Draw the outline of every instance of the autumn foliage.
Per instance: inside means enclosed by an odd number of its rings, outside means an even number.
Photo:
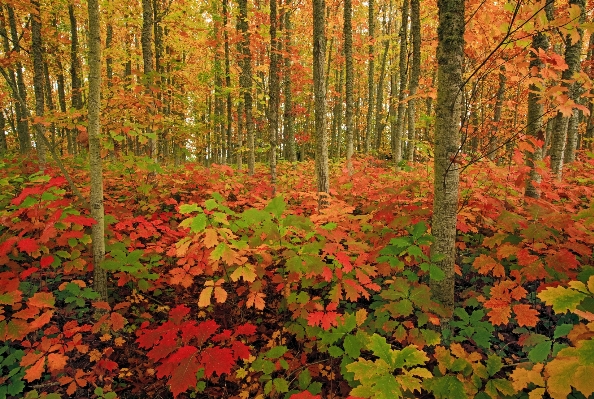
[[[429,394],[437,398],[508,397],[588,397],[594,390],[589,378],[594,368],[594,269],[592,265],[593,224],[592,183],[594,159],[586,155],[581,167],[570,171],[564,184],[544,176],[542,200],[525,199],[516,188],[522,168],[478,167],[463,177],[464,199],[458,217],[457,304],[449,337],[439,334],[432,326],[439,323],[440,307],[431,300],[427,277],[440,278],[428,251],[433,241],[429,224],[431,191],[426,169],[394,172],[372,160],[356,161],[358,173],[351,177],[337,165],[333,170],[333,192],[328,208],[320,211],[310,182],[298,177],[313,172],[311,162],[294,168],[280,163],[279,194],[270,199],[271,189],[258,174],[251,178],[222,165],[206,169],[192,164],[154,176],[145,169],[117,164],[106,174],[107,256],[104,266],[111,275],[110,304],[96,301],[97,294],[87,285],[92,267],[89,228],[94,222],[54,170],[34,174],[29,162],[6,161],[1,167],[0,228],[0,396],[5,397],[97,397],[163,395],[168,391],[175,397],[259,397],[320,398],[332,394],[336,397],[415,397]],[[87,178],[85,172],[72,169],[81,185]]]

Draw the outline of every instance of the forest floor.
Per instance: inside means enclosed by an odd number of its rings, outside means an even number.
[[[319,210],[313,162],[279,163],[277,196],[273,198],[267,169],[261,165],[254,176],[218,164],[207,168],[193,164],[159,168],[146,159],[127,158],[105,166],[106,268],[110,274],[109,303],[97,302],[92,286],[91,226],[94,222],[70,191],[58,168],[39,174],[31,161],[4,160],[0,165],[0,397],[169,398],[278,398],[415,397],[431,398],[562,397],[585,398],[594,391],[589,379],[594,365],[594,271],[592,251],[594,244],[594,157],[582,153],[582,162],[568,166],[562,182],[553,181],[542,164],[541,200],[523,197],[526,166],[498,166],[487,161],[467,167],[462,173],[457,229],[456,308],[448,335],[435,332],[442,309],[430,299],[429,277],[442,277],[430,258],[433,169],[420,164],[397,171],[388,163],[369,158],[355,159],[355,175],[349,176],[342,163],[333,163],[329,207]],[[82,161],[70,160],[67,165],[84,196],[89,196],[88,173]]]

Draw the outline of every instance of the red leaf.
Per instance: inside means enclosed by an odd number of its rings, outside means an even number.
[[[308,391],[307,390],[296,394],[291,395],[289,399],[319,399],[323,398],[319,395],[313,395]]]
[[[197,325],[197,331],[195,335],[199,345],[203,345],[206,341],[220,326],[213,320],[208,320],[203,322],[202,322]]]
[[[240,359],[238,358],[247,359],[250,357],[250,348],[246,345],[239,341],[234,341],[232,344],[233,355],[234,359]]]
[[[340,252],[336,255],[336,259],[342,264],[344,273],[349,273],[353,268],[349,257],[346,253],[342,252]]]
[[[38,251],[39,247],[36,241],[30,238],[22,238],[18,243],[18,247],[21,252],[26,252],[29,254]]]
[[[195,387],[197,382],[196,377],[196,372],[200,369],[201,365],[197,361],[197,349],[191,346],[187,346],[181,348],[167,360],[167,369],[172,370],[169,384],[174,397],[177,397],[180,393],[185,392],[188,388]]]
[[[251,335],[255,334],[256,330],[256,326],[252,324],[248,323],[236,327],[234,335],[236,336],[241,335]]]
[[[232,350],[228,348],[212,347],[202,350],[201,362],[205,368],[205,375],[207,379],[216,372],[219,376],[225,373],[229,374],[235,363]]]
[[[10,237],[4,242],[0,244],[0,257],[5,256],[7,255],[10,250],[11,250],[14,244],[14,243],[18,241],[18,237]]]
[[[179,325],[184,317],[188,315],[191,309],[184,305],[180,305],[170,310],[169,315],[170,320],[174,322],[177,325]]]
[[[50,266],[53,262],[54,261],[54,257],[51,255],[46,255],[42,257],[40,263],[41,267],[46,267]]]
[[[80,215],[69,215],[62,221],[67,222],[69,222],[80,225],[85,226],[91,226],[97,223],[93,218]]]

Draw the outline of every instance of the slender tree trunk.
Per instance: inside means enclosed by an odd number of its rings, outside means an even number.
[[[270,0],[270,29],[269,29],[271,41],[269,75],[269,97],[268,112],[270,149],[270,160],[271,182],[273,189],[273,197],[276,193],[277,172],[276,168],[277,158],[276,154],[277,150],[277,140],[279,120],[278,116],[278,112],[280,101],[280,80],[279,71],[280,41],[277,36],[278,17],[277,12],[277,0]]]
[[[399,74],[399,85],[398,104],[396,129],[396,138],[395,149],[393,147],[394,161],[397,165],[402,159],[402,141],[404,137],[405,129],[405,118],[406,106],[405,101],[407,85],[407,59],[408,55],[407,48],[408,28],[409,2],[408,0],[404,0],[402,7],[402,22],[400,32]]]
[[[152,84],[153,62],[153,34],[154,26],[152,0],[142,0],[142,10],[143,20],[141,36],[141,40],[143,63],[143,69],[146,81],[146,91],[147,95],[151,93],[150,88]],[[155,131],[150,133],[156,134],[150,139],[150,148],[151,158],[156,162],[158,158],[158,138]],[[152,114],[152,108],[146,111]]]
[[[98,0],[88,0],[89,26],[89,53],[88,57],[89,71],[88,123],[91,189],[90,200],[91,215],[96,222],[92,227],[93,258],[94,268],[94,289],[103,301],[108,301],[107,284],[107,272],[101,265],[105,255],[104,220],[103,191],[103,184],[100,137],[101,79],[101,50],[100,17]]]
[[[418,90],[419,82],[421,71],[421,43],[420,20],[420,0],[411,0],[411,28],[412,50],[412,61],[409,84],[409,92],[410,98],[408,102],[408,132],[409,144],[407,148],[407,152],[406,157],[409,163],[413,163],[417,137],[416,128],[416,107],[417,101],[414,97]]]
[[[31,150],[31,140],[28,120],[26,117],[26,111],[21,103],[16,101],[15,111],[17,119],[17,129],[19,133],[19,148],[21,154],[25,154]],[[17,29],[16,19],[13,8],[7,4],[8,18],[11,33],[12,45],[12,50],[18,54],[21,50],[19,37]],[[16,77],[16,84],[17,92],[12,94],[20,96],[21,99],[26,102],[27,94],[26,87],[24,81],[22,64],[19,60],[15,65]]]
[[[588,108],[590,112],[587,118],[586,127],[586,131],[584,137],[585,138],[583,146],[584,147],[591,150],[594,146],[594,106],[594,102],[590,101],[589,102]],[[587,57],[588,62],[587,63],[588,67],[587,72],[591,80],[594,80],[594,33],[590,34],[589,42],[587,52],[588,56]],[[594,90],[590,90],[590,95],[594,94]]]
[[[374,33],[375,20],[374,11],[374,0],[368,0],[368,21],[369,39],[368,54],[369,58],[368,65],[368,103],[366,132],[365,141],[365,153],[369,153],[371,146],[371,138],[373,130],[373,124],[374,92],[374,42],[375,38]]]
[[[228,30],[228,0],[223,0],[222,8],[223,18],[224,51],[225,55],[225,84],[227,92],[226,99],[226,146],[224,150],[225,159],[228,159],[231,164],[232,162],[232,153],[233,149],[232,140],[232,113],[231,82],[230,57],[230,48]]]
[[[250,48],[250,34],[248,28],[248,15],[247,0],[238,0],[239,7],[238,26],[242,36],[241,46],[242,60],[242,69],[240,79],[240,84],[243,96],[248,149],[248,174],[253,176],[255,165],[255,154],[254,131],[254,125],[252,113],[252,56]]]
[[[381,146],[383,132],[385,125],[385,120],[383,112],[383,95],[388,53],[390,42],[388,38],[383,41],[383,50],[380,69],[380,75],[377,84],[377,93],[375,125],[374,134],[375,138],[374,149],[378,152]],[[384,35],[389,37],[390,31],[386,16],[384,11]]]
[[[502,108],[505,92],[506,84],[505,67],[502,65],[500,69],[499,76],[499,83],[498,90],[496,96],[496,102],[494,108],[494,115],[490,132],[488,146],[488,156],[491,160],[495,160],[497,153],[497,133],[500,124],[502,112]]]
[[[78,55],[78,26],[73,3],[69,3],[68,8],[70,21],[71,35],[70,62],[71,92],[71,98],[72,108],[78,110],[82,109],[82,102],[81,79],[80,73],[81,67]],[[76,129],[71,129],[70,133],[72,140],[72,145],[73,155],[78,153],[77,143],[76,139],[78,134]]]
[[[44,83],[45,87],[44,88],[45,99],[48,108],[51,113],[55,113],[55,105],[53,100],[52,91],[52,83],[50,78],[48,62],[44,62],[43,66],[44,74]],[[56,130],[55,125],[56,124],[52,123],[50,128],[51,132],[51,140],[52,146],[56,147]]]
[[[313,78],[314,84],[315,118],[316,158],[316,166],[320,208],[325,207],[326,203],[325,196],[329,191],[328,141],[326,129],[326,91],[324,79],[324,70],[326,46],[325,27],[325,0],[313,0],[313,13],[314,17],[313,30]]]
[[[569,91],[569,98],[576,102],[579,89],[577,83],[568,83],[572,78],[574,74],[580,70],[581,52],[583,37],[583,28],[577,28],[579,39],[576,43],[572,43],[571,35],[567,35],[566,39],[565,58],[568,68],[562,72],[562,86],[567,87]],[[555,118],[555,122],[552,134],[551,147],[551,168],[553,173],[559,180],[562,178],[563,162],[564,162],[569,118],[565,117],[561,112],[558,112]],[[585,0],[570,0],[569,5],[576,5],[580,7],[581,11],[580,23],[585,19]]]
[[[456,220],[458,204],[459,170],[456,158],[460,156],[459,151],[460,142],[459,133],[460,114],[464,52],[465,0],[438,0],[438,13],[439,17],[437,57],[438,63],[438,80],[436,114],[434,173],[434,196],[432,226],[432,235],[436,238],[431,250],[432,256],[439,254],[444,257],[435,264],[442,270],[446,277],[441,280],[431,279],[430,284],[433,298],[445,307],[447,314],[442,320],[442,329],[449,329],[449,320],[454,308],[454,298],[455,276],[454,272],[455,256]]]
[[[0,111],[0,155],[1,157],[5,156],[8,150],[7,142],[5,133],[6,121],[4,114],[4,112]]]
[[[335,133],[334,158],[339,159],[341,155],[342,130],[343,122],[343,100],[342,95],[343,77],[344,73],[342,67],[339,72],[338,81],[338,93],[337,100],[335,103],[333,113],[333,121],[335,121],[336,129]]]
[[[44,170],[46,163],[46,154],[45,143],[42,137],[44,134],[44,125],[40,122],[44,115],[44,70],[43,53],[41,31],[41,9],[38,0],[33,0],[32,4],[34,8],[34,12],[31,19],[31,31],[32,45],[31,50],[33,62],[34,77],[33,81],[34,85],[35,100],[35,105],[36,116],[41,120],[35,125],[36,135],[36,147],[39,160],[39,164],[40,170]]]
[[[65,79],[62,65],[58,57],[56,60],[58,70],[57,81],[58,103],[60,108],[60,112],[66,113],[67,107],[66,103],[65,86]],[[61,128],[61,133],[62,137],[66,136],[68,154],[71,155],[73,154],[73,143],[72,136],[69,129]]]
[[[291,71],[292,67],[291,56],[290,56],[292,48],[292,34],[291,13],[290,9],[291,5],[291,0],[285,0],[284,25],[284,34],[286,53],[287,55],[284,59],[284,72],[283,81],[284,103],[284,136],[286,141],[285,143],[288,149],[288,159],[291,163],[297,161],[295,138],[294,133],[294,122],[292,98],[292,76]]]
[[[345,63],[345,96],[346,108],[345,113],[346,135],[346,152],[347,168],[350,174],[354,172],[352,164],[353,148],[354,144],[353,107],[354,107],[353,100],[354,76],[353,64],[352,21],[352,0],[344,0],[344,24],[343,28]]]

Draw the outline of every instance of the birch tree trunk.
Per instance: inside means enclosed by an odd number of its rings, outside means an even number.
[[[438,13],[439,17],[437,58],[438,64],[438,80],[436,110],[434,173],[434,195],[432,225],[432,234],[435,238],[435,242],[431,248],[431,255],[442,255],[442,259],[436,263],[446,276],[441,280],[431,279],[430,284],[433,298],[438,301],[445,307],[447,314],[442,319],[442,329],[449,329],[449,318],[454,309],[456,217],[458,204],[459,168],[455,161],[459,155],[460,137],[460,115],[462,95],[462,77],[464,54],[464,23],[465,5],[464,0],[438,0]]]
[[[88,120],[89,152],[91,187],[90,200],[91,215],[97,223],[92,226],[93,260],[94,266],[94,289],[100,296],[101,300],[108,301],[107,284],[107,274],[105,269],[101,267],[105,254],[104,221],[103,186],[100,133],[100,116],[101,100],[100,96],[101,86],[101,50],[100,17],[98,0],[88,0],[89,32],[89,51],[88,55],[89,75]]]
[[[344,24],[343,29],[345,61],[345,96],[346,108],[345,113],[346,135],[346,152],[347,168],[350,174],[353,174],[352,157],[354,148],[353,104],[353,99],[354,73],[353,68],[352,39],[352,0],[344,0]]]
[[[41,22],[41,9],[38,1],[32,1],[34,11],[31,16],[31,33],[32,45],[31,50],[33,62],[33,66],[34,78],[33,78],[35,98],[35,112],[40,121],[35,124],[36,138],[36,148],[39,161],[39,169],[44,171],[46,163],[46,154],[45,143],[42,137],[44,134],[44,127],[40,120],[44,115],[44,78],[43,55],[41,31],[42,27]]]
[[[406,158],[409,163],[413,163],[417,137],[415,125],[416,121],[416,105],[417,101],[414,97],[417,93],[421,71],[421,43],[420,20],[420,0],[411,0],[411,23],[412,61],[409,82],[409,96],[413,97],[408,102],[408,134],[409,144],[407,148]]]
[[[314,92],[316,155],[316,167],[320,208],[324,207],[326,203],[325,196],[329,191],[328,139],[326,129],[326,91],[324,77],[324,68],[326,47],[325,26],[325,0],[313,0],[313,12],[314,16],[313,31],[313,70]]]

